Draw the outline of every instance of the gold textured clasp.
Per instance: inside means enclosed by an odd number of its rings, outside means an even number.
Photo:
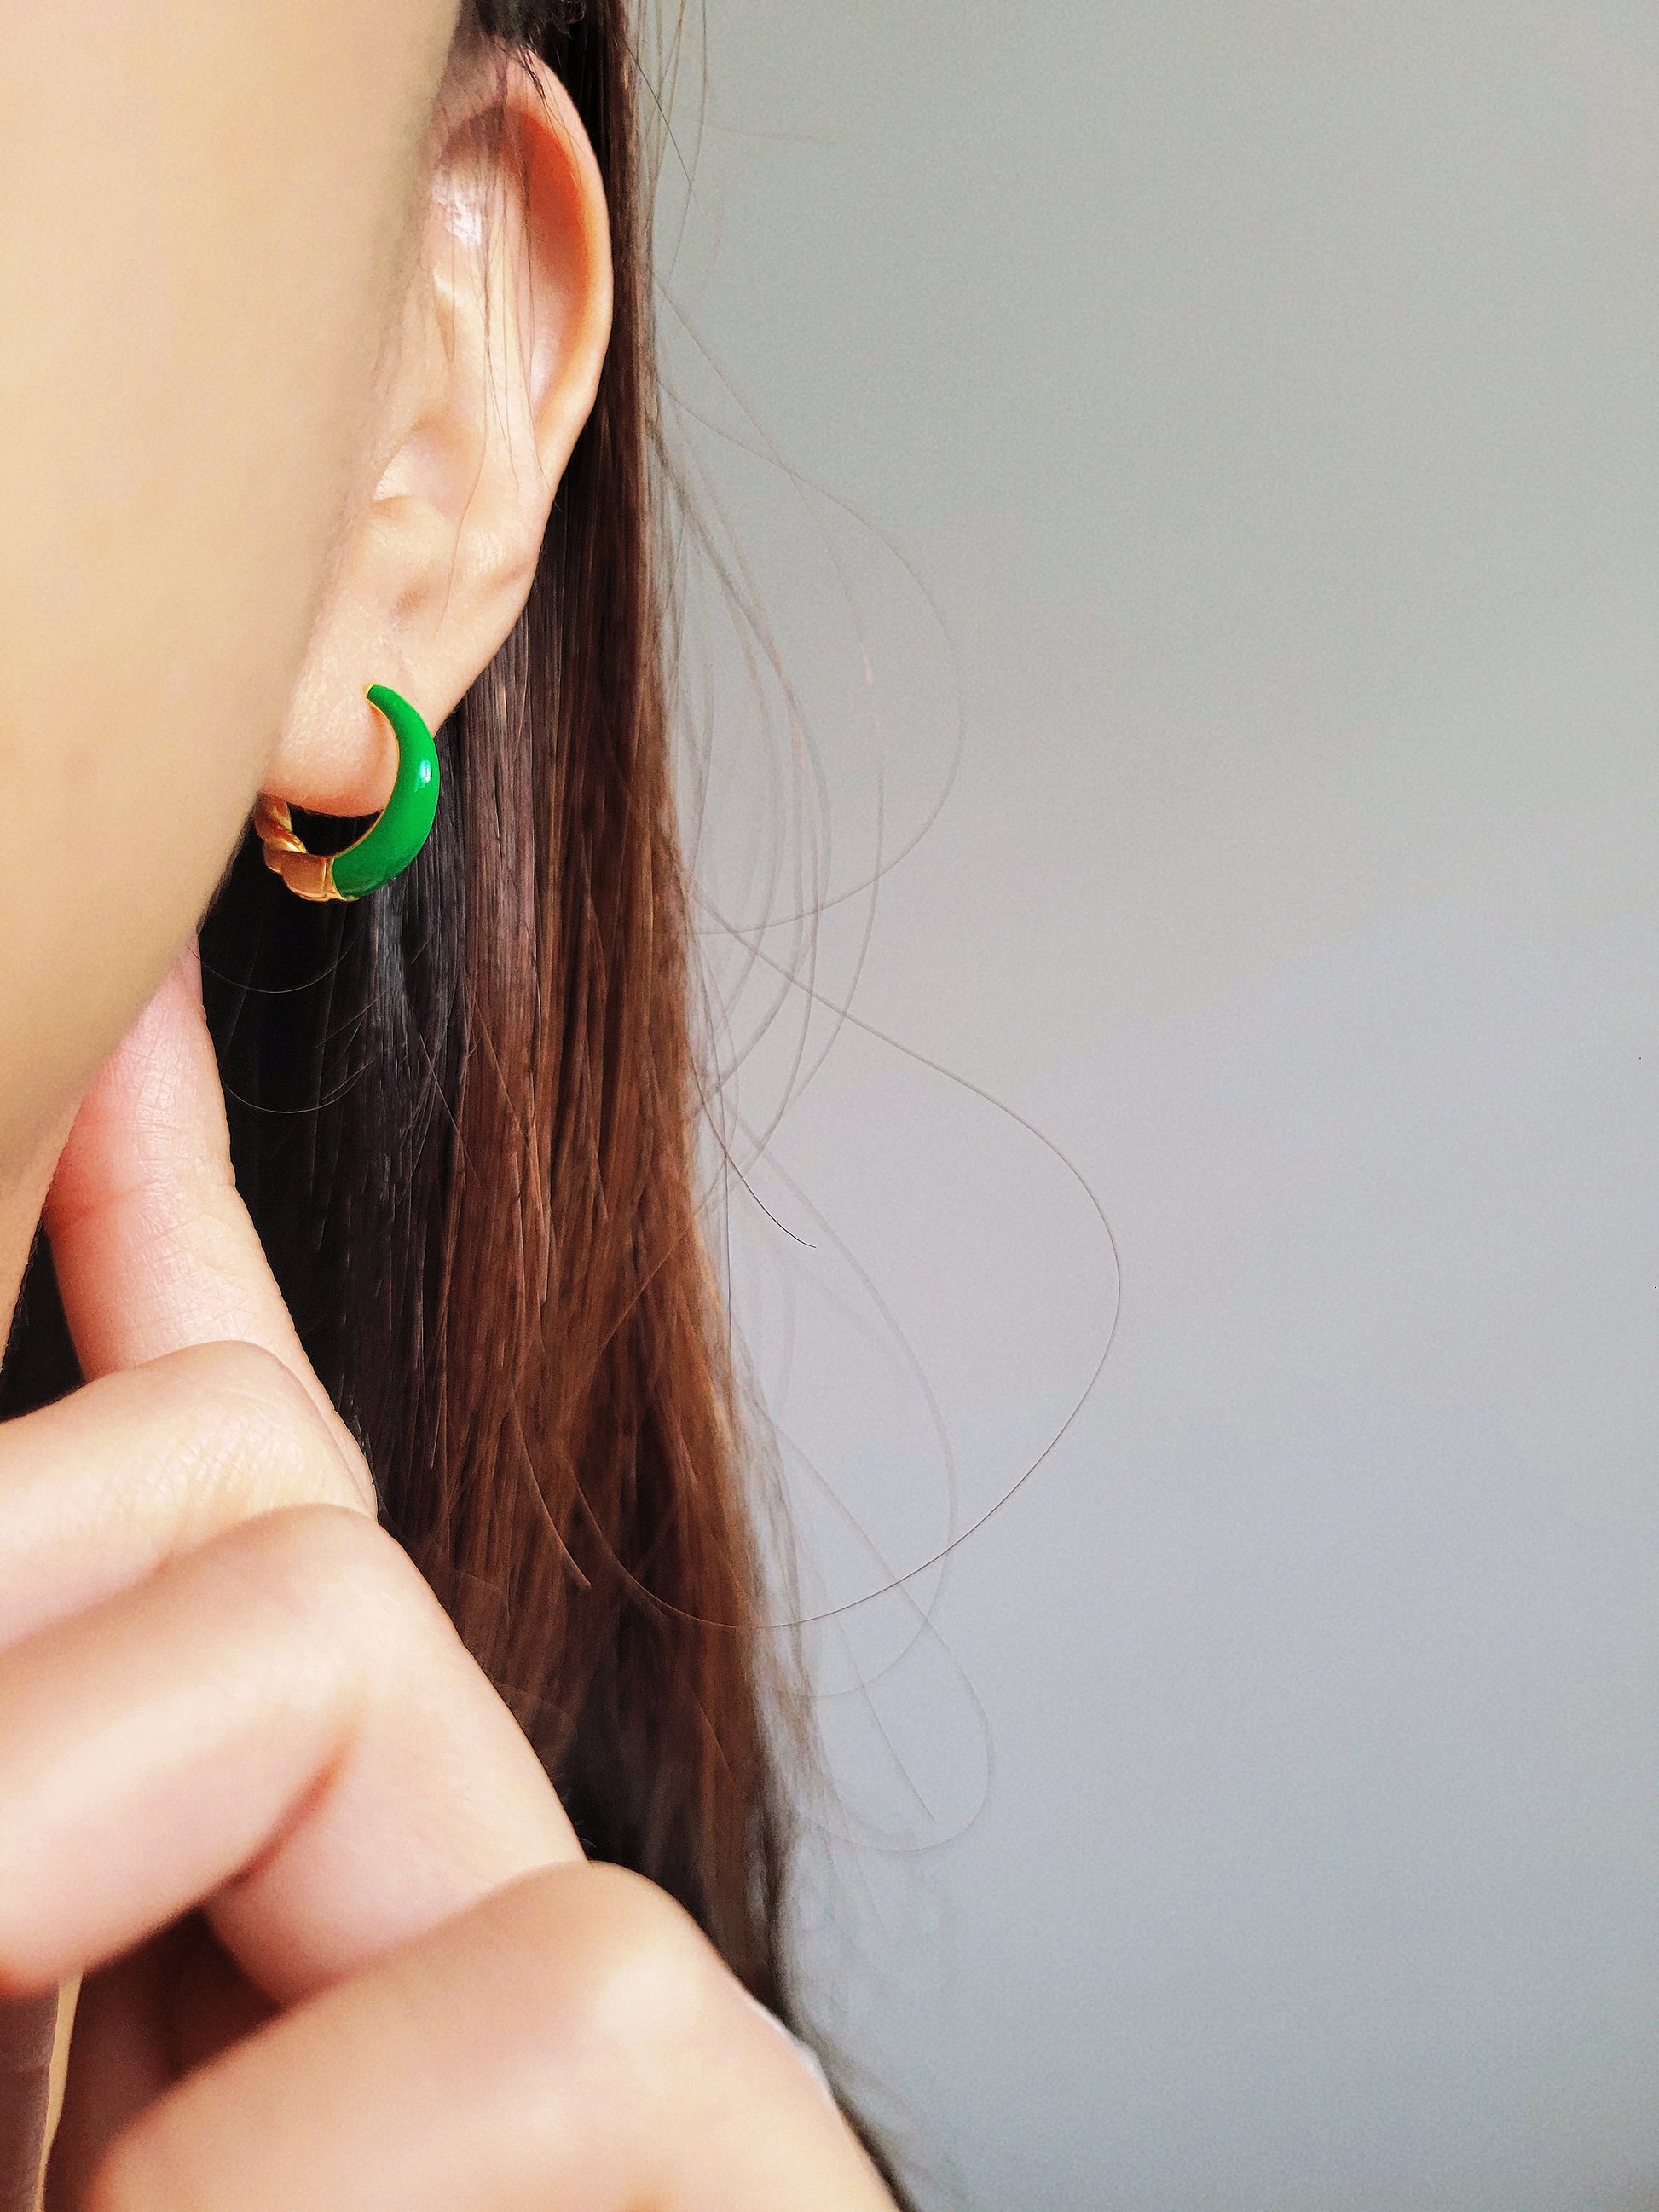
[[[301,898],[315,903],[342,899],[333,882],[331,856],[310,854],[293,829],[289,804],[261,793],[255,810],[254,828],[262,842],[266,866],[282,877],[289,890]]]

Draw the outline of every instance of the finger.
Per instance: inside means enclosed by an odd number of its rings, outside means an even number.
[[[190,1346],[131,1370],[107,1375],[50,1406],[0,1426],[0,1649],[104,1601],[240,1521],[289,1506],[325,1504],[364,1511],[357,1476],[298,1380],[270,1352],[240,1342]]]
[[[118,1595],[0,1654],[0,1989],[27,1995],[106,1962],[201,1903],[220,1939],[259,1990],[283,2005],[325,1986],[531,1869],[580,1858],[580,1847],[537,1756],[401,1548],[362,1514],[308,1506],[246,1521]]]
[[[254,1992],[216,1943],[199,1915],[192,1914],[87,1978],[79,1989],[62,2106],[53,2138],[48,2203],[83,2212],[93,2173],[115,2136],[185,2075],[271,2020],[276,2009]]]
[[[185,1346],[228,1340],[250,1341],[272,1352],[301,1382],[373,1494],[362,1455],[307,1358],[253,1225],[235,1188],[222,1088],[201,999],[199,958],[193,938],[127,1036],[98,1073],[78,1112],[48,1194],[44,1215],[62,1300],[83,1374],[90,1378],[141,1364]]]
[[[254,2212],[511,2212],[554,2203],[568,2212],[891,2212],[890,2202],[850,2130],[786,2040],[761,2019],[695,1926],[659,1890],[614,1868],[565,1868],[520,1882],[254,2034],[153,2106],[115,2144],[94,2189],[96,2203],[126,2212],[228,2204]]]

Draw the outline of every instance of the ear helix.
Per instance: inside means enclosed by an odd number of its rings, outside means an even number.
[[[386,685],[367,686],[365,696],[389,721],[398,743],[399,766],[391,798],[373,825],[351,845],[332,855],[312,854],[295,833],[288,804],[261,793],[255,811],[254,827],[264,848],[265,863],[296,896],[311,902],[354,901],[366,896],[404,870],[425,842],[434,822],[440,793],[439,763],[430,729],[410,703]]]

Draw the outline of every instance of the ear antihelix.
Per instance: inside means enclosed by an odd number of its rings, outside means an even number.
[[[399,764],[392,792],[382,812],[363,836],[336,854],[312,854],[294,830],[288,803],[261,793],[255,811],[254,827],[264,846],[265,861],[296,896],[311,902],[354,901],[367,896],[406,869],[424,844],[434,823],[440,794],[439,761],[430,729],[415,707],[386,684],[368,685],[364,695],[390,723],[398,744]]]

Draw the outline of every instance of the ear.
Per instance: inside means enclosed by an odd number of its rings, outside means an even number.
[[[387,726],[363,696],[367,684],[383,682],[409,698],[434,730],[500,649],[526,601],[556,487],[594,402],[610,331],[613,278],[604,188],[588,138],[568,93],[545,64],[494,51],[443,107],[418,252],[371,435],[379,482],[350,524],[264,787],[271,796],[323,812],[366,815],[386,803],[397,770],[397,748]]]

